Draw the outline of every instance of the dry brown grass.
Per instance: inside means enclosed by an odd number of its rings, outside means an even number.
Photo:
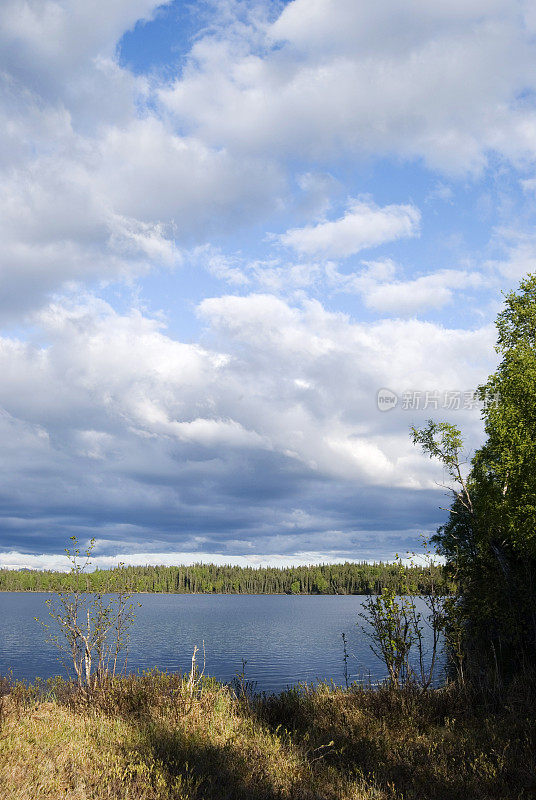
[[[519,705],[477,712],[474,700],[453,688],[437,692],[356,690],[347,692],[331,688],[287,692],[272,698],[238,698],[227,688],[205,679],[191,692],[182,677],[153,673],[114,681],[105,691],[86,703],[60,682],[46,701],[19,686],[3,699],[3,718],[0,739],[0,797],[6,800],[221,800],[445,800],[512,800],[531,796],[529,788],[535,774],[535,731],[532,716]]]
[[[516,800],[530,796],[536,776],[536,719],[533,706],[504,703],[451,686],[444,689],[424,693],[417,689],[393,690],[386,687],[376,691],[357,689],[350,693],[326,688],[307,693],[288,692],[263,704],[262,715],[273,725],[285,725],[296,744],[305,741],[312,747],[329,738],[335,742],[328,761],[339,770],[358,770],[363,777],[373,777],[390,798],[402,797],[406,800]]]

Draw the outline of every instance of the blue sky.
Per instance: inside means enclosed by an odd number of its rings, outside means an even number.
[[[3,446],[0,462],[0,565],[59,566],[68,536],[97,540],[96,564],[206,561],[273,564],[388,558],[419,547],[419,535],[432,533],[444,517],[441,469],[411,447],[409,428],[431,416],[456,422],[465,432],[468,454],[483,441],[479,409],[468,394],[495,365],[493,322],[503,295],[534,267],[536,171],[535,9],[531,2],[492,0],[383,1],[325,0],[191,2],[49,0],[7,0],[0,10],[0,228],[0,422]],[[398,402],[390,411],[379,411],[377,394],[387,388]]]

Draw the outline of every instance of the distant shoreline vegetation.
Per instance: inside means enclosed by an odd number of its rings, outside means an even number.
[[[401,579],[400,568],[397,564],[380,562],[375,564],[346,562],[337,564],[281,568],[275,567],[246,567],[197,564],[190,566],[121,566],[110,569],[97,569],[80,577],[84,591],[92,592],[166,593],[189,594],[277,594],[300,595],[353,595],[380,594],[383,589],[399,589],[402,585],[411,586],[414,594],[450,594],[455,588],[440,565],[406,567],[404,585]],[[76,578],[73,574],[47,570],[18,570],[0,569],[0,591],[68,591],[75,587]]]

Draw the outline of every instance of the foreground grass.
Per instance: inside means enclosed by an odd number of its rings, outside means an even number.
[[[238,697],[230,690],[210,680],[199,681],[193,688],[180,676],[153,673],[116,680],[103,692],[86,703],[62,681],[48,687],[48,697],[38,688],[13,687],[3,699],[0,741],[0,796],[6,800],[33,800],[64,798],[71,800],[346,800],[507,800],[536,796],[536,736],[530,687],[515,688],[505,704],[493,704],[490,698],[476,698],[455,687],[423,693],[416,690],[341,690],[324,686],[314,691],[303,688],[267,698]]]

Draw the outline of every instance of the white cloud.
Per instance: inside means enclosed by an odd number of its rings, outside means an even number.
[[[529,273],[534,273],[536,269],[536,236],[532,233],[523,232],[515,230],[501,229],[496,231],[496,242],[502,253],[502,258],[493,259],[486,262],[486,266],[499,273],[505,279],[511,281],[518,281]]]
[[[226,152],[208,147],[196,138],[179,136],[153,116],[143,119],[133,120],[129,126],[122,128],[110,128],[99,142],[94,180],[99,191],[119,213],[147,221],[158,220],[173,223],[175,237],[184,242],[224,229],[227,224],[254,217],[262,209],[270,206],[272,199],[283,187],[280,173],[270,165],[251,159],[238,160],[229,156]]]
[[[341,557],[340,553],[310,552],[297,552],[293,554],[241,555],[197,552],[149,552],[121,552],[114,556],[94,556],[91,560],[91,567],[103,569],[112,568],[121,563],[130,566],[144,566],[149,565],[162,566],[189,566],[201,563],[225,566],[254,567],[279,567],[302,566],[340,563]],[[69,572],[70,564],[66,556],[59,554],[46,554],[34,555],[16,551],[0,552],[0,568],[15,569],[50,570],[61,572]],[[356,562],[362,559],[344,558],[345,561]]]
[[[365,306],[385,316],[405,316],[442,308],[453,301],[455,293],[494,286],[496,282],[488,273],[455,269],[438,270],[416,278],[403,279],[399,276],[400,268],[389,258],[381,260],[362,261],[362,269],[354,272],[341,272],[336,262],[322,261],[287,263],[277,260],[244,264],[239,268],[210,270],[231,284],[251,285],[255,283],[264,290],[278,293],[294,299],[303,299],[303,289],[310,293],[319,290],[329,293],[361,294]]]
[[[1,280],[0,311],[4,315],[17,314],[41,302],[46,293],[57,289],[69,281],[80,281],[140,274],[150,266],[170,266],[180,262],[180,255],[164,226],[156,221],[145,221],[117,212],[104,194],[96,190],[93,177],[84,163],[67,162],[51,157],[42,157],[25,168],[11,171],[2,183],[0,190],[0,230],[3,266]]]
[[[385,321],[369,326],[350,322],[344,315],[327,313],[317,302],[309,302],[300,310],[268,295],[258,295],[245,298],[230,297],[207,300],[201,304],[201,311],[218,333],[218,341],[230,340],[231,353],[237,345],[243,365],[244,357],[263,391],[255,390],[255,410],[243,399],[241,407],[249,426],[255,417],[254,429],[269,437],[275,449],[284,449],[315,469],[341,477],[345,475],[360,480],[398,484],[411,481],[412,449],[406,438],[405,427],[394,440],[388,430],[377,434],[372,398],[377,388],[387,385],[399,391],[407,389],[408,374],[416,387],[444,389],[458,387],[460,382],[473,387],[479,380],[464,352],[480,353],[482,358],[491,348],[491,331],[450,331],[431,324],[414,321]],[[278,365],[274,384],[267,369],[274,363]],[[280,397],[276,410],[267,397]],[[293,388],[285,378],[287,374],[293,378]],[[438,351],[443,354],[440,364],[435,356]],[[278,426],[271,429],[271,420]]]
[[[0,320],[12,323],[73,281],[82,282],[135,277],[150,268],[180,264],[182,248],[204,242],[209,235],[252,219],[275,204],[285,185],[281,168],[263,158],[237,158],[220,147],[214,147],[197,138],[180,134],[150,106],[150,82],[120,67],[114,56],[119,37],[138,20],[150,19],[161,4],[148,0],[89,5],[77,1],[36,3],[26,0],[10,0],[0,8],[0,67],[3,79],[0,97],[0,230],[2,269],[0,293]]]
[[[207,245],[201,247],[195,248],[190,255],[190,259],[195,263],[202,266],[210,272],[214,276],[232,285],[246,285],[251,282],[246,272],[240,259],[227,256],[219,251]]]
[[[277,453],[297,460],[321,475],[388,485],[405,485],[414,478],[407,464],[417,465],[407,434],[407,420],[396,417],[397,433],[375,409],[375,391],[386,384],[398,392],[407,388],[408,374],[416,388],[442,389],[471,388],[484,377],[490,364],[492,336],[490,330],[456,331],[417,321],[386,321],[369,325],[351,322],[345,315],[328,313],[315,301],[296,308],[270,295],[205,299],[199,310],[220,343],[220,352],[171,340],[154,322],[136,313],[122,317],[102,303],[76,308],[52,307],[41,317],[50,345],[46,350],[5,338],[0,343],[0,366],[3,376],[0,404],[12,417],[35,432],[42,456],[69,458],[81,452],[93,460],[107,456],[107,470],[119,469],[121,449],[125,447],[138,461],[147,441],[201,446],[219,458],[228,449]]]
[[[172,266],[181,263],[180,248],[204,239],[209,234],[256,216],[282,187],[280,173],[254,161],[238,163],[223,152],[217,152],[190,138],[178,137],[154,117],[141,120],[132,120],[124,128],[110,127],[97,139],[76,136],[67,128],[63,142],[65,149],[53,147],[51,153],[32,158],[5,174],[0,189],[0,232],[3,263],[0,311],[18,313],[41,303],[48,292],[60,289],[66,282],[118,278],[142,273],[151,267]]]
[[[436,200],[440,200],[452,206],[454,198],[454,191],[452,187],[442,182],[437,182],[430,190],[427,194],[425,200],[426,203],[430,203]]]
[[[533,73],[534,49],[527,4],[505,1],[460,3],[415,1],[357,4],[351,0],[296,0],[286,5],[275,23],[227,24],[196,42],[186,69],[169,88],[160,90],[161,102],[190,130],[198,132],[205,140],[245,152],[323,156],[349,152],[423,159],[431,166],[451,173],[482,170],[492,149],[514,161],[535,156],[534,138],[535,110],[530,100],[519,102],[520,96],[530,97],[536,86]]]
[[[222,445],[227,447],[244,448],[254,447],[270,449],[269,440],[253,431],[247,430],[239,423],[233,420],[209,419],[198,418],[188,422],[177,422],[169,429],[182,440],[189,442],[198,443],[208,447]]]
[[[432,6],[424,0],[410,0],[397,9],[395,3],[385,3],[378,7],[370,4],[356,4],[349,0],[313,0],[307,3],[303,0],[295,0],[286,6],[277,21],[271,26],[271,33],[277,40],[286,40],[305,51],[351,52],[364,47],[368,53],[397,48],[402,51],[409,45],[425,41],[439,22],[448,31],[460,24],[469,24],[488,14],[493,15],[503,12],[506,6],[503,0],[468,0],[464,2],[453,0],[438,0]],[[403,24],[412,20],[412,25]]]
[[[301,254],[337,258],[350,256],[364,249],[380,245],[400,238],[414,236],[419,232],[420,212],[412,205],[391,205],[380,208],[373,203],[361,201],[353,201],[345,215],[338,220],[322,222],[314,226],[292,229],[277,238],[284,245],[292,248]]]
[[[381,313],[405,315],[428,309],[438,309],[452,302],[454,290],[465,290],[483,285],[483,279],[481,274],[451,269],[453,270],[443,270],[411,280],[386,283],[378,283],[368,286],[364,293],[365,304],[370,308]]]
[[[117,42],[124,32],[134,26],[137,21],[151,18],[158,7],[165,5],[171,0],[116,0],[112,3],[96,0],[90,4],[80,0],[48,0],[42,3],[31,0],[5,0],[0,9],[0,66],[17,80],[51,101],[73,100],[77,92],[95,108],[91,95],[91,71],[111,65]],[[116,72],[117,77],[129,78],[126,73]],[[104,75],[100,86],[105,89]]]
[[[26,0],[8,0],[0,10],[0,63],[4,76],[0,106],[0,234],[3,266],[0,305],[3,320],[13,322],[70,283],[133,277],[155,267],[180,265],[184,248],[203,246],[211,236],[230,233],[289,203],[289,155],[300,155],[300,172],[293,178],[301,193],[294,201],[294,225],[278,239],[312,263],[289,266],[288,281],[298,291],[325,277],[330,266],[314,264],[314,258],[344,258],[369,247],[418,234],[420,215],[415,206],[356,201],[341,219],[323,219],[341,186],[322,166],[304,163],[309,156],[356,152],[423,158],[446,169],[471,169],[484,163],[490,147],[514,160],[533,154],[534,118],[530,99],[532,48],[529,32],[505,2],[457,4],[364,5],[326,0],[293,0],[272,24],[257,10],[238,22],[233,5],[214,18],[212,32],[198,37],[184,70],[169,86],[119,67],[115,54],[118,38],[138,21],[151,19],[160,5],[152,0],[86,6],[78,0],[37,4]],[[212,272],[237,285],[259,285],[273,292],[285,282],[284,267],[268,258],[247,270],[212,259]],[[379,306],[389,304],[385,287]]]
[[[95,535],[112,543],[129,539],[128,553],[170,551],[241,554],[250,548],[252,554],[340,551],[344,558],[352,553],[357,508],[346,497],[362,496],[359,528],[366,529],[366,518],[384,515],[383,528],[393,531],[416,524],[400,517],[409,502],[401,495],[395,511],[379,506],[375,493],[433,490],[442,472],[412,447],[407,428],[430,415],[430,411],[379,413],[375,393],[384,385],[395,391],[471,389],[485,378],[493,366],[493,329],[457,330],[415,320],[389,320],[367,325],[327,311],[316,301],[293,305],[271,295],[213,297],[202,302],[199,312],[207,327],[204,346],[176,341],[155,321],[135,312],[120,315],[101,301],[88,299],[85,305],[52,304],[39,318],[46,346],[9,338],[0,339],[0,431],[4,457],[0,465],[1,507],[4,529],[16,550],[18,541],[38,552],[41,535],[59,542],[73,533],[85,540]],[[474,445],[482,435],[478,411],[453,411],[437,411],[462,427]]]
[[[524,191],[528,193],[532,193],[536,192],[536,178],[533,177],[531,178],[521,180],[521,185]]]

